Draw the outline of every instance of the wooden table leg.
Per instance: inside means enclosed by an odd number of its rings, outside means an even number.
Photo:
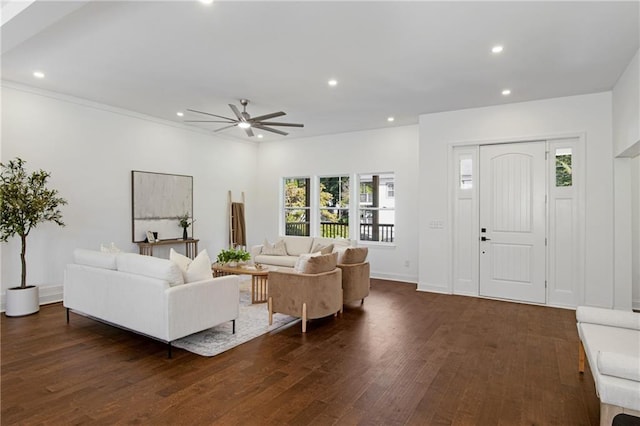
[[[267,301],[268,280],[267,276],[262,276],[252,275],[252,286],[251,291],[252,299],[252,303],[263,303]]]

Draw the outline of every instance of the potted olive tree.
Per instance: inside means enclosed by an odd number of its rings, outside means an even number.
[[[0,241],[4,242],[17,234],[21,240],[21,286],[6,289],[6,306],[5,315],[10,316],[19,316],[32,314],[39,310],[39,294],[37,286],[26,284],[26,239],[30,232],[40,223],[51,221],[63,227],[62,217],[59,207],[67,202],[62,198],[58,197],[58,190],[47,189],[47,183],[50,173],[41,170],[28,174],[24,167],[25,162],[20,157],[5,163],[0,163],[1,174],[0,187]]]

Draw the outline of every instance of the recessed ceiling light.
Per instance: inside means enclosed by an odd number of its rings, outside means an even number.
[[[507,96],[511,94],[511,90],[509,89],[505,89],[501,92],[503,96]]]
[[[491,50],[493,54],[501,53],[503,50],[503,46],[501,45],[495,45],[497,46],[493,46],[492,50]]]
[[[184,115],[184,113],[182,112],[177,112],[176,115],[180,117],[183,117]]]
[[[202,4],[206,4],[206,5],[214,3],[213,2],[213,0],[199,0]]]
[[[396,119],[392,116],[389,116],[387,119],[388,122],[392,122]]]
[[[333,87],[337,85],[338,84],[337,80],[333,79],[332,79],[328,81],[328,85]]]
[[[34,71],[33,74],[34,77],[37,78],[41,79],[45,77],[45,74],[43,72],[39,71]]]
[[[257,134],[257,136],[260,140],[261,139],[263,138],[263,134]]]

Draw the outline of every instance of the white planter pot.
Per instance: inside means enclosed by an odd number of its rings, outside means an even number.
[[[6,306],[5,315],[9,317],[13,317],[29,315],[39,311],[39,288],[36,286],[29,286],[25,288],[16,287],[7,289],[5,300]]]

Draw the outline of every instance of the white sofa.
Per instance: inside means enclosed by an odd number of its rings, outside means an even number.
[[[130,253],[104,253],[97,251],[77,249],[74,253],[74,263],[66,266],[64,277],[64,305],[67,309],[67,321],[69,321],[69,310],[74,310],[92,317],[168,343],[169,358],[171,355],[171,341],[207,329],[227,321],[232,321],[235,333],[235,321],[239,312],[239,278],[235,276],[213,278],[210,273],[208,278],[194,282],[184,283],[184,274],[177,263],[170,260]]]
[[[267,265],[286,267],[293,268],[298,258],[302,254],[306,254],[311,253],[314,248],[318,246],[326,246],[333,245],[332,251],[335,252],[341,249],[353,246],[352,241],[348,239],[336,239],[315,237],[285,236],[278,239],[284,242],[286,250],[285,254],[279,255],[263,254],[263,249],[264,245],[256,245],[251,247],[250,252],[252,260],[256,263]]]
[[[597,394],[601,402],[600,425],[611,425],[614,417],[619,414],[623,413],[634,416],[640,417],[640,313],[590,307],[578,307],[576,311],[577,325],[580,341],[579,372],[584,373],[584,365],[585,355],[593,375]]]

